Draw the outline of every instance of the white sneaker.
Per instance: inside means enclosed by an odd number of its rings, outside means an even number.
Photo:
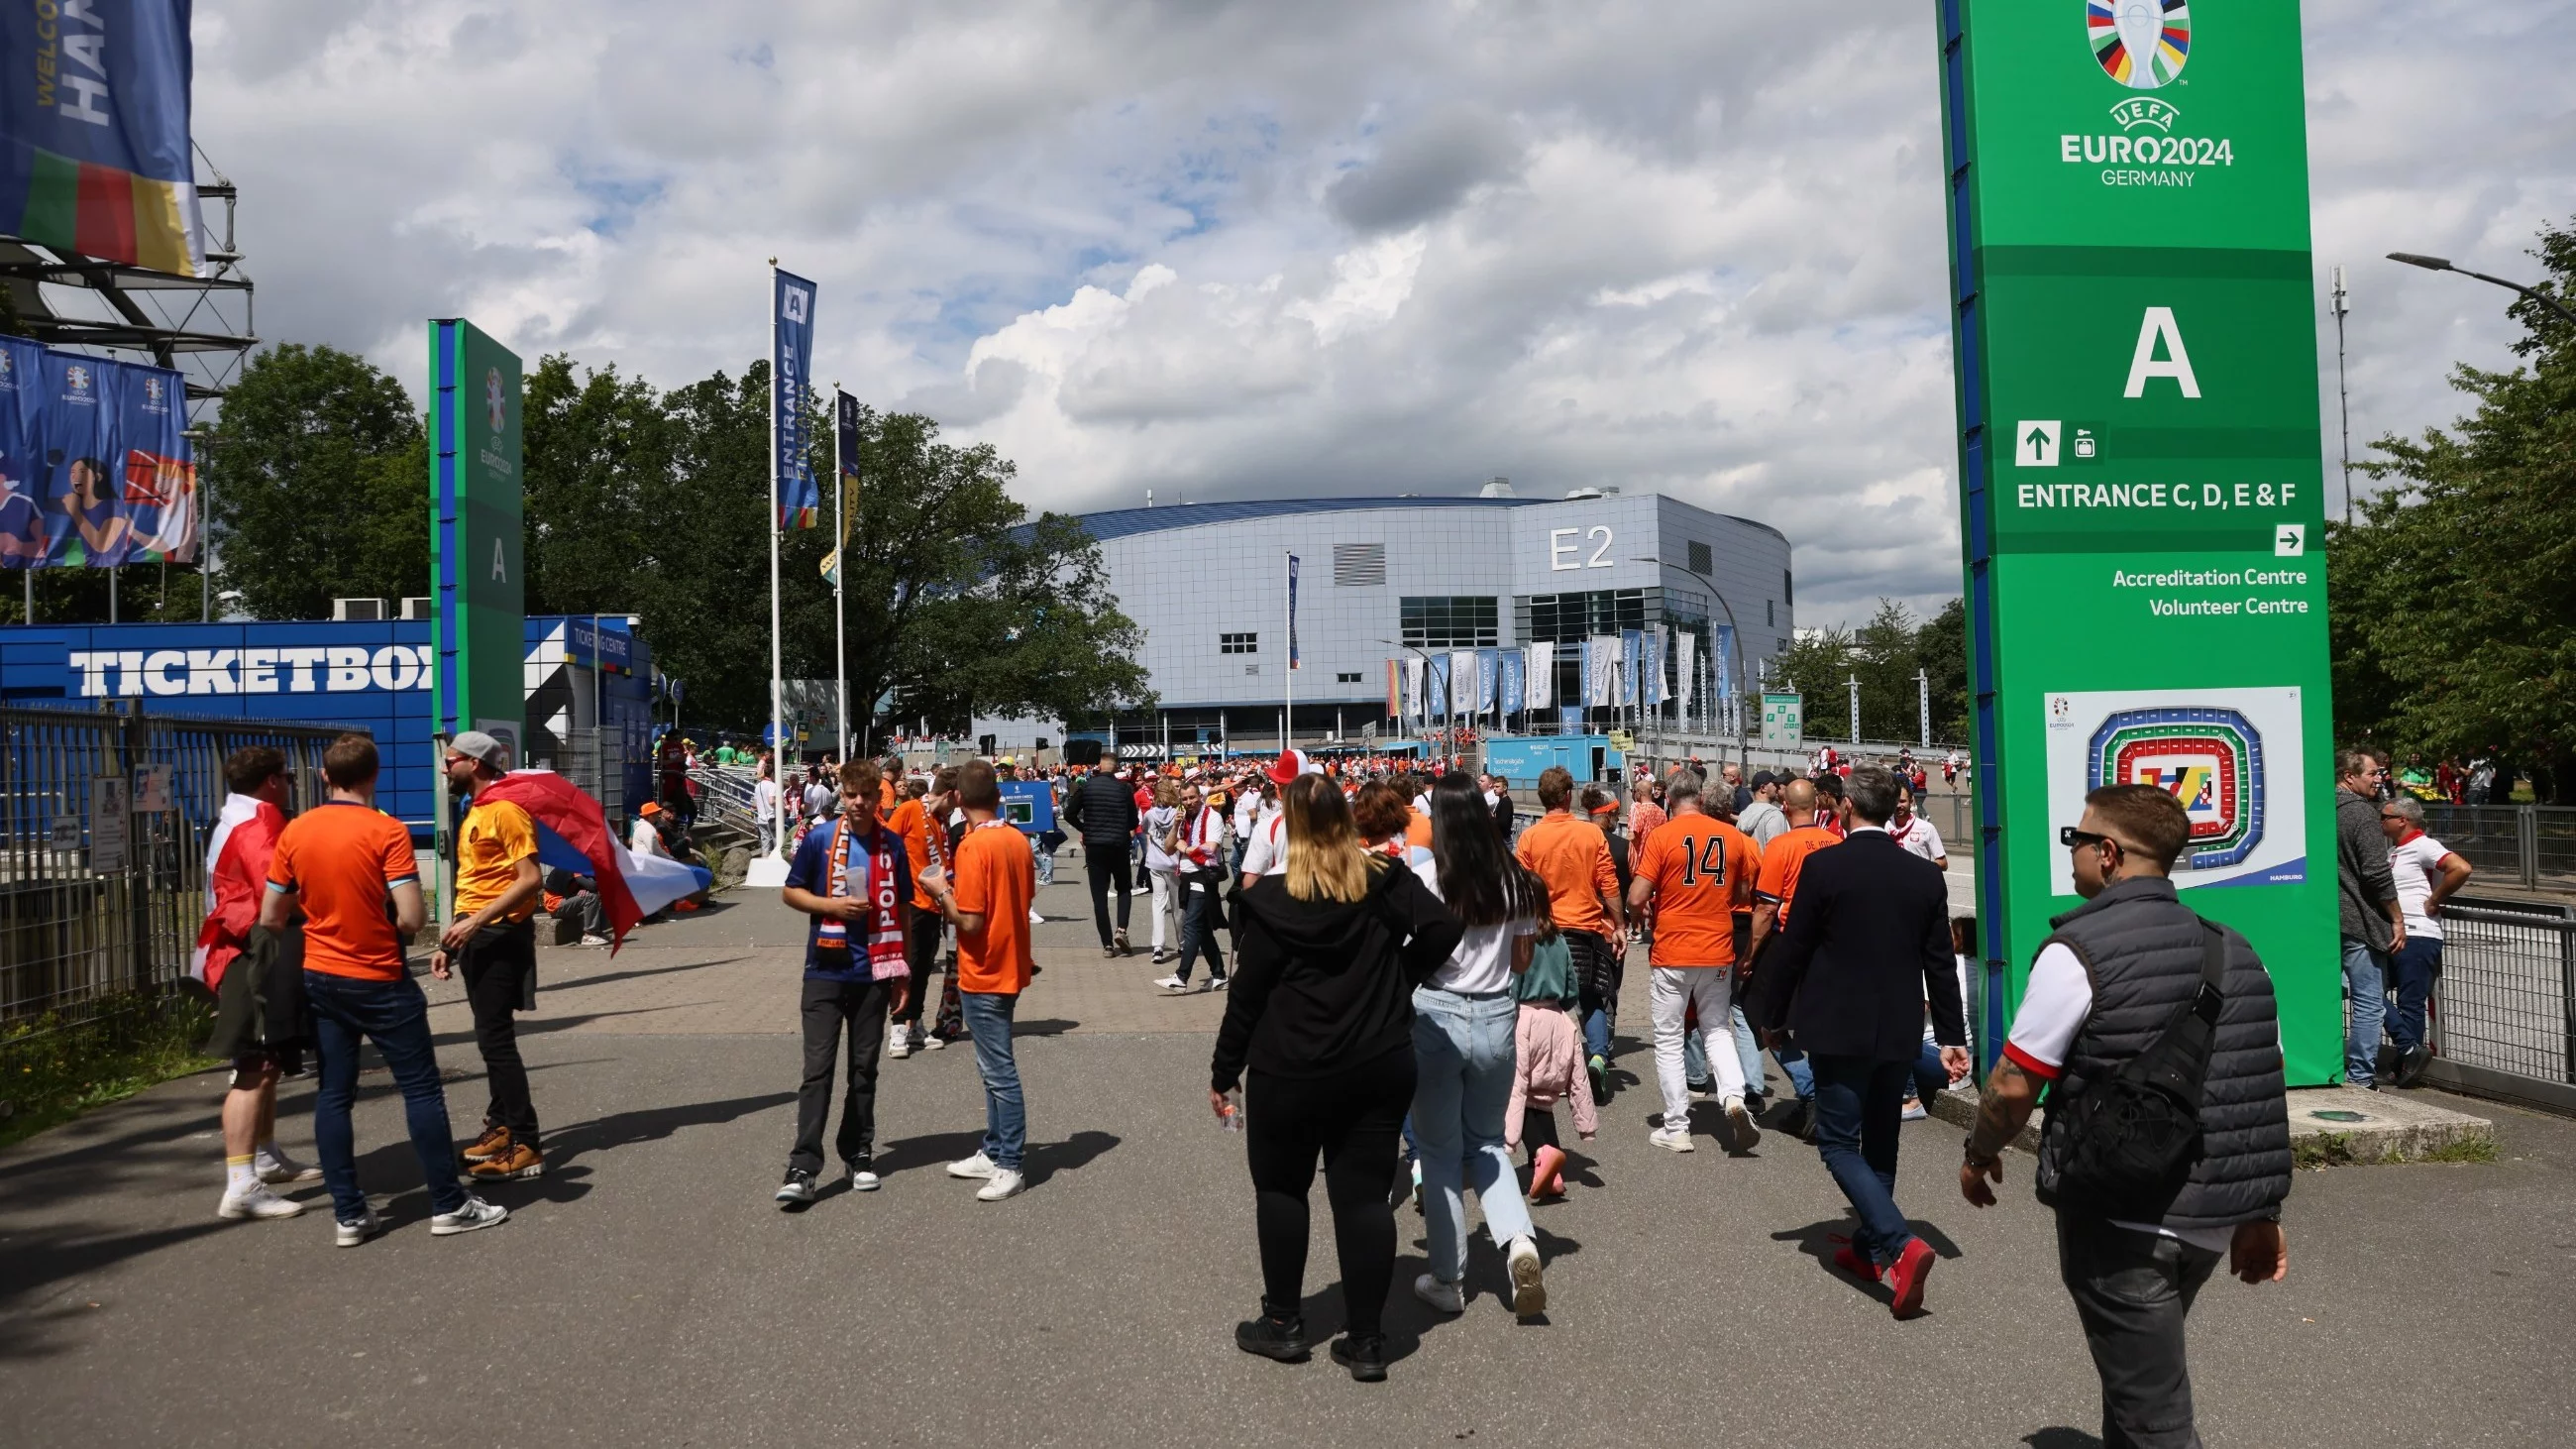
[[[1144,896],[1150,893],[1150,886],[1137,886],[1131,889],[1131,896]]]
[[[363,1218],[355,1221],[341,1220],[336,1223],[336,1246],[342,1248],[356,1247],[384,1230],[384,1220],[370,1207]]]
[[[1176,975],[1167,975],[1153,981],[1151,984],[1168,992],[1180,992],[1187,990],[1187,983]]]
[[[1668,1127],[1658,1129],[1650,1133],[1650,1144],[1678,1153],[1688,1153],[1696,1150],[1687,1128]]]
[[[306,1204],[278,1196],[264,1183],[255,1182],[248,1190],[237,1193],[227,1189],[219,1202],[218,1217],[229,1220],[252,1219],[281,1219],[299,1215],[306,1210]]]
[[[430,1233],[435,1236],[455,1235],[490,1227],[506,1221],[509,1215],[507,1209],[470,1194],[456,1212],[432,1215]]]
[[[1910,1099],[1905,1103],[1900,1120],[1907,1121],[1926,1120],[1929,1115],[1923,1104],[1918,1100]]]
[[[1028,918],[1029,924],[1044,924],[1046,918],[1033,906],[1029,909]]]
[[[993,1170],[987,1183],[976,1195],[977,1200],[987,1202],[1003,1200],[1021,1193],[1026,1188],[1023,1173],[1017,1170],[997,1168]]]
[[[1761,1134],[1743,1097],[1739,1095],[1727,1097],[1724,1102],[1724,1110],[1734,1137],[1733,1150],[1746,1151],[1758,1144]]]
[[[1508,1252],[1508,1264],[1514,1288],[1513,1311],[1518,1317],[1527,1318],[1543,1313],[1547,1302],[1539,1253],[1531,1237],[1521,1234],[1512,1239]]]
[[[1424,1273],[1417,1276],[1413,1285],[1416,1296],[1439,1312],[1457,1314],[1464,1312],[1465,1303],[1461,1284],[1439,1280],[1434,1274]]]
[[[1230,977],[1223,976],[1209,977],[1208,991],[1222,991],[1228,988]]]
[[[319,1167],[300,1164],[282,1153],[271,1150],[261,1150],[254,1161],[258,1181],[267,1184],[287,1184],[319,1182],[323,1175]]]
[[[950,1176],[962,1179],[992,1179],[1000,1170],[981,1149],[971,1157],[948,1164],[946,1170]]]
[[[849,1178],[850,1189],[855,1192],[869,1192],[878,1190],[882,1183],[878,1175],[868,1168],[852,1166]]]
[[[947,1043],[941,1038],[935,1035],[923,1035],[921,1041],[921,1049],[927,1051],[938,1051],[944,1049]]]
[[[584,934],[578,944],[584,947],[607,947],[613,944],[612,939],[604,935],[592,934]]]

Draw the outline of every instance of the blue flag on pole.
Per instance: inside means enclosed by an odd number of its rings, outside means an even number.
[[[811,465],[806,423],[816,287],[808,280],[774,268],[773,353],[774,471],[778,492],[775,500],[778,528],[810,528],[818,524],[819,488]]]
[[[1300,661],[1296,620],[1296,612],[1299,560],[1295,554],[1288,554],[1286,563],[1287,630],[1288,634],[1288,668],[1293,671],[1300,667]]]
[[[1520,648],[1500,650],[1498,662],[1498,698],[1501,711],[1506,715],[1518,714],[1523,710],[1526,656]]]

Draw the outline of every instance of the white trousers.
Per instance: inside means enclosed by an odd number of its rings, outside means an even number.
[[[1166,949],[1167,918],[1170,923],[1170,942],[1177,949],[1179,936],[1178,911],[1180,903],[1176,870],[1155,867],[1147,872],[1151,894],[1151,949],[1158,954]]]
[[[1684,1065],[1686,1020],[1696,1006],[1697,1028],[1721,1100],[1743,1096],[1746,1083],[1731,1031],[1731,967],[1655,967],[1651,972],[1650,1001],[1656,1072],[1665,1105],[1665,1126],[1688,1128],[1690,1103]]]

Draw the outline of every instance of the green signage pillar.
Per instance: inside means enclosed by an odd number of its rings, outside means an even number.
[[[443,736],[478,728],[503,740],[511,749],[513,767],[524,761],[524,695],[523,501],[521,467],[521,371],[518,357],[460,318],[430,323],[430,370],[434,399],[431,442],[432,558],[434,604],[433,730]]]
[[[2057,829],[2077,822],[2089,787],[2143,781],[2172,790],[2191,814],[2193,835],[2175,875],[2189,905],[2247,935],[2276,982],[2290,1082],[2324,1083],[2342,1072],[2319,414],[2298,8],[2284,3],[2191,7],[2183,0],[1940,0],[1942,86],[1977,801],[1979,910],[1991,984],[1980,1039],[1991,1059],[2051,917],[2080,905]]]

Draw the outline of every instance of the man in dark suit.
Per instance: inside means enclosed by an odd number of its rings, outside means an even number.
[[[1853,770],[1845,794],[1847,841],[1805,859],[1793,914],[1780,945],[1758,964],[1748,1014],[1752,1024],[1775,1035],[1785,1032],[1809,1057],[1815,1074],[1815,1139],[1823,1161],[1859,1215],[1860,1224],[1835,1264],[1873,1283],[1885,1278],[1893,1293],[1892,1309],[1900,1320],[1918,1313],[1934,1251],[1913,1234],[1893,1198],[1903,1091],[1911,1064],[1918,1057],[1926,1001],[1943,1062],[1955,1082],[1968,1071],[1962,1003],[1950,944],[1946,882],[1940,869],[1904,849],[1885,831],[1900,787],[1890,769],[1872,764]]]

